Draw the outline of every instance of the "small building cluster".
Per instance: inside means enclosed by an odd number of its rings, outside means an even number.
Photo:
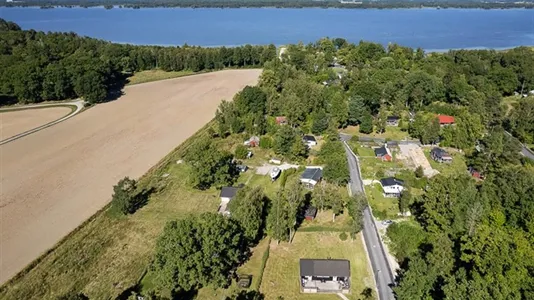
[[[400,118],[397,116],[388,116],[386,120],[386,125],[389,126],[398,126],[399,124]]]
[[[431,158],[436,161],[442,163],[451,163],[453,159],[451,155],[447,152],[441,148],[435,147],[431,150],[430,154]]]
[[[350,292],[350,261],[343,259],[300,259],[300,271],[301,291],[305,293],[343,293],[345,294]]]
[[[404,189],[404,182],[401,180],[391,177],[387,177],[389,178],[384,178],[380,180],[380,183],[384,192],[384,196],[387,197],[400,197]]]

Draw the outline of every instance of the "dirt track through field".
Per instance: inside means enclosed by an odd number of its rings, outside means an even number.
[[[69,114],[72,110],[68,107],[50,107],[52,108],[30,109],[7,112],[0,113],[0,141],[5,139],[26,131],[53,121]]]
[[[234,94],[245,86],[256,84],[260,70],[230,70],[131,86],[125,89],[125,95],[115,101],[97,106],[75,117],[26,137],[0,146],[0,282],[4,282],[10,278],[111,200],[113,186],[123,176],[139,177],[168,153],[213,118],[215,110],[221,99],[231,99]]]

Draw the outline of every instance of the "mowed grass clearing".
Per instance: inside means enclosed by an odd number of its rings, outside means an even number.
[[[399,127],[393,126],[386,126],[386,131],[383,133],[379,133],[373,132],[369,134],[361,133],[359,131],[359,125],[357,126],[349,126],[341,130],[342,133],[344,133],[360,137],[378,138],[383,139],[393,140],[397,141],[409,138],[408,132],[402,131]]]
[[[143,71],[137,72],[133,75],[127,79],[128,81],[127,85],[132,85],[149,82],[154,81],[169,79],[181,77],[190,75],[199,74],[192,71],[174,71],[152,70]]]
[[[284,242],[278,244],[274,241],[271,242],[269,257],[264,273],[260,291],[265,295],[265,299],[276,299],[280,296],[287,300],[300,299],[310,299],[314,300],[327,299],[340,299],[336,294],[305,294],[300,292],[300,277],[299,258],[311,258],[324,259],[329,257],[335,259],[350,259],[351,271],[351,294],[346,296],[350,299],[359,299],[361,292],[367,287],[374,289],[374,282],[360,235],[353,240],[340,241],[339,232],[297,232],[291,244]]]
[[[367,195],[368,202],[372,209],[375,217],[380,220],[389,219],[394,219],[399,217],[398,199],[396,198],[384,197],[381,185],[378,183],[374,183],[373,185],[365,186],[366,195]]]

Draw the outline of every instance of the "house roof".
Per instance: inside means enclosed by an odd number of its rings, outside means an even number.
[[[431,150],[431,154],[432,153],[437,156],[442,158],[451,157],[450,154],[443,149],[441,148],[435,147]]]
[[[314,136],[310,135],[304,135],[303,138],[304,141],[307,141],[316,142],[316,138]]]
[[[276,118],[276,122],[279,123],[286,122],[287,120],[285,116],[277,116]]]
[[[385,146],[383,146],[379,148],[375,148],[374,151],[376,156],[378,157],[382,157],[388,154],[389,154]]]
[[[400,118],[397,116],[388,116],[387,119],[387,121],[398,121]]]
[[[224,187],[221,189],[220,196],[222,198],[234,198],[237,193],[239,189],[238,187]]]
[[[350,275],[350,263],[348,260],[340,259],[300,259],[300,276],[326,276],[349,277]]]
[[[317,181],[319,181],[322,177],[322,169],[318,167],[311,168],[307,167],[301,176],[301,179],[311,179]]]
[[[384,178],[380,180],[380,182],[382,185],[383,186],[390,186],[399,185],[403,186],[404,184],[405,183],[401,180],[398,180],[398,179],[391,177],[387,177],[389,178]]]
[[[317,208],[313,207],[314,206],[310,206],[306,209],[305,214],[305,216],[310,216],[315,217],[317,212]]]
[[[451,124],[455,122],[455,121],[454,117],[446,115],[438,115],[440,125],[441,124]]]

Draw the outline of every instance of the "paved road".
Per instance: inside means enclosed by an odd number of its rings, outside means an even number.
[[[532,160],[534,160],[534,152],[527,147],[516,138],[510,133],[506,131],[505,130],[506,134],[507,134],[517,140],[520,144],[522,148],[521,149],[521,154]]]
[[[42,104],[25,106],[15,108],[20,110],[27,109],[40,108],[50,106],[74,106],[76,107],[72,112],[65,116],[61,118],[43,125],[21,133],[16,135],[0,141],[0,145],[2,145],[23,137],[31,134],[66,120],[81,112],[84,107],[84,100],[75,100],[77,101],[46,104]],[[15,109],[11,107],[0,109],[0,111],[6,110],[10,111]]]
[[[363,236],[373,271],[378,292],[379,300],[386,300],[395,299],[391,286],[394,284],[394,278],[389,265],[388,259],[378,233],[374,219],[368,207],[364,211],[364,223]],[[341,138],[344,142],[347,157],[350,171],[351,181],[350,187],[353,194],[364,192],[363,183],[361,177],[357,158],[352,152],[346,143],[347,137],[342,135]]]

